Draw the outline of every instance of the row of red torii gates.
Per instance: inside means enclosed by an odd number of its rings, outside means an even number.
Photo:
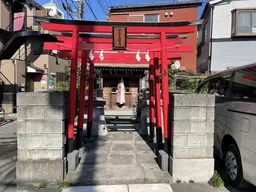
[[[83,139],[84,110],[85,100],[85,90],[87,63],[90,63],[89,74],[88,111],[87,128],[87,137],[91,137],[93,119],[94,63],[122,64],[149,64],[149,90],[150,100],[149,104],[150,120],[150,137],[154,138],[154,127],[156,127],[156,138],[158,150],[162,145],[162,126],[164,129],[164,150],[170,153],[170,132],[171,128],[169,122],[169,101],[168,78],[168,60],[181,59],[181,52],[190,52],[195,49],[195,45],[183,45],[183,37],[191,33],[196,32],[199,21],[169,22],[167,23],[144,23],[112,22],[78,21],[70,20],[47,19],[49,20],[40,22],[45,30],[56,31],[62,32],[62,35],[57,36],[57,42],[48,42],[44,43],[44,49],[49,50],[59,50],[58,57],[71,58],[70,86],[68,112],[68,152],[72,152],[74,147],[74,124],[76,105],[76,90],[77,68],[78,59],[81,61],[80,93],[79,100],[78,124],[77,133],[77,147],[81,148]],[[162,98],[163,119],[163,123],[161,116],[161,100]],[[162,84],[162,91],[160,91],[160,79]],[[138,54],[140,50],[140,55],[137,59]]]

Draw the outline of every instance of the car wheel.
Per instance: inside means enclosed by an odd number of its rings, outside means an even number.
[[[243,172],[242,167],[241,158],[239,150],[236,145],[232,144],[228,146],[225,152],[225,156],[224,157],[226,173],[231,183],[234,187],[241,188],[245,188],[249,187],[249,183],[244,180],[243,176]]]

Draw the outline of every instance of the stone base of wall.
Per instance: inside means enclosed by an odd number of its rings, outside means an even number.
[[[60,184],[61,181],[63,181],[66,174],[66,159],[62,160],[53,160],[55,161],[47,160],[42,160],[34,161],[36,160],[24,161],[17,161],[16,166],[16,170],[17,180],[18,186],[29,185],[34,186],[38,186],[38,183],[45,181],[49,182],[52,184]]]
[[[171,157],[170,156],[170,160],[169,165],[170,165],[169,170],[173,178],[174,183],[178,180],[184,182],[189,182],[193,181],[196,183],[207,183],[211,178],[214,173],[214,159],[175,159]]]

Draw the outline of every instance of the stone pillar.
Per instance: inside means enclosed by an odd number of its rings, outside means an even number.
[[[171,139],[171,153],[169,166],[169,170],[175,183],[178,180],[186,182],[192,181],[197,182],[208,182],[214,172],[214,160],[213,156],[214,134],[214,125],[215,99],[214,95],[188,94],[172,94],[170,98],[170,111]]]
[[[63,180],[66,173],[66,168],[65,148],[64,148],[66,140],[65,129],[65,121],[66,115],[65,108],[67,100],[64,93],[60,92],[24,92],[17,94],[17,103],[18,107],[17,122],[18,161],[17,159],[16,169],[17,181],[20,185],[38,185],[41,181],[46,181],[50,183],[58,183]]]
[[[92,136],[104,136],[108,135],[108,131],[105,119],[104,110],[104,106],[106,103],[104,99],[100,98],[95,98],[93,104],[93,115],[92,132]],[[86,96],[85,107],[84,122],[83,131],[83,135],[86,136],[87,134],[87,119],[88,105],[88,101]]]

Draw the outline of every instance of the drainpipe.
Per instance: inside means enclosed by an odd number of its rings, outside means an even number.
[[[17,68],[16,68],[17,66],[14,59],[13,61],[12,59],[12,63],[14,68],[14,76],[13,91],[13,113],[16,113],[16,101],[17,87]]]
[[[211,27],[210,32],[211,30],[210,37],[210,53],[209,58],[208,71],[209,76],[211,73],[212,56],[212,46],[213,40],[212,42],[213,28],[213,16],[214,6],[212,5],[208,5],[210,6],[211,14]]]

